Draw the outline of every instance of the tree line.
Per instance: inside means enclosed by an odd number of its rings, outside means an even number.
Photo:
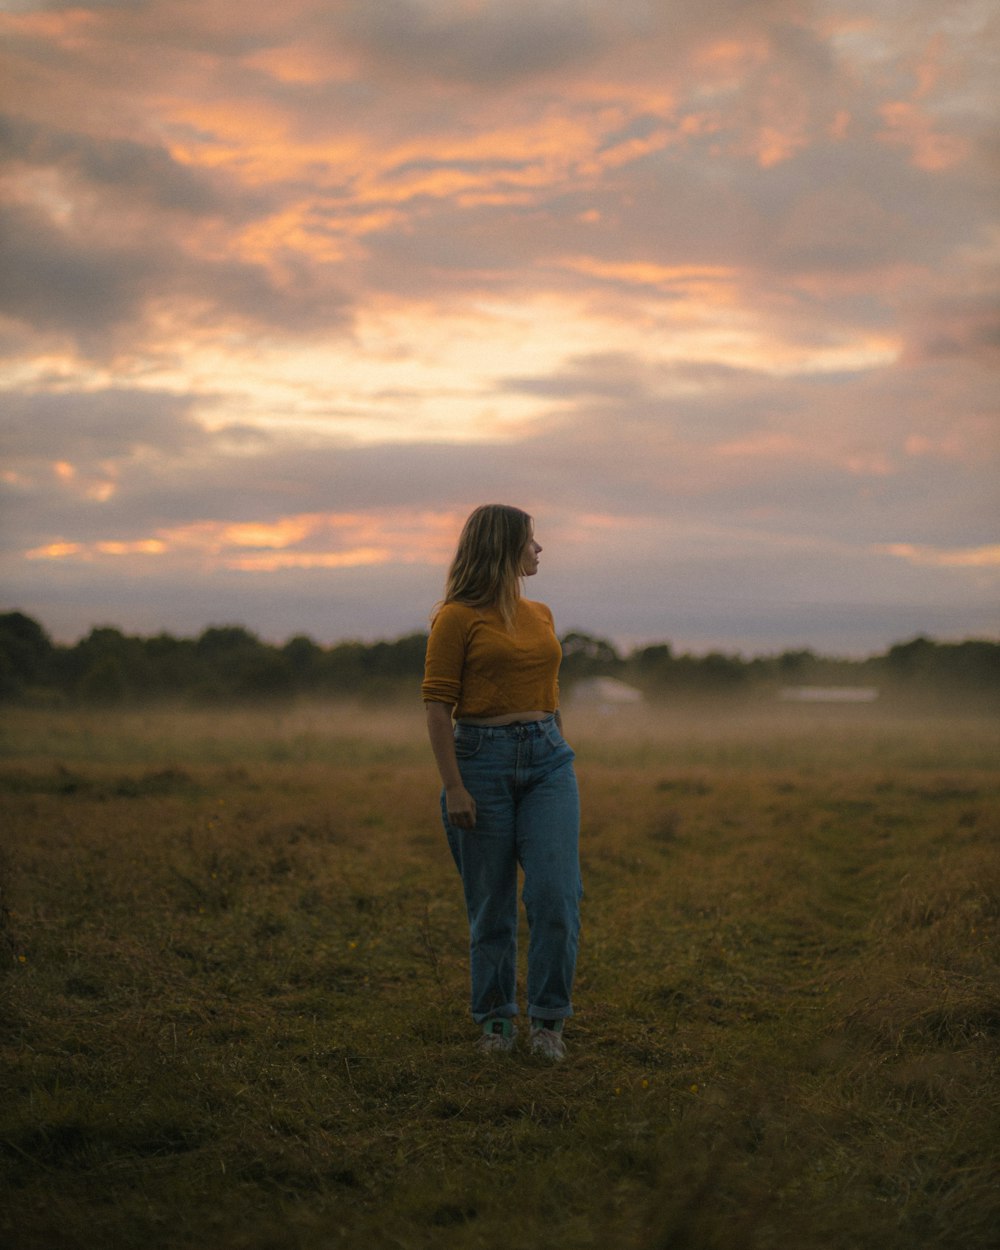
[[[95,628],[72,646],[54,642],[40,623],[18,610],[0,614],[0,700],[115,705],[169,700],[193,703],[278,702],[301,698],[418,699],[427,635],[421,632],[371,644],[352,640],[324,647],[306,635],[296,635],[280,646],[268,643],[240,625],[212,626],[193,639],[162,633],[149,637],[131,636],[109,625]],[[685,697],[774,697],[783,688],[799,686],[869,686],[894,697],[941,697],[965,706],[1000,706],[1000,642],[985,639],[943,644],[922,636],[890,646],[886,652],[860,660],[822,656],[806,648],[753,658],[715,651],[700,655],[677,653],[669,642],[643,646],[623,655],[609,640],[574,631],[564,636],[561,685],[566,694],[588,679],[610,676],[637,688],[652,700]]]

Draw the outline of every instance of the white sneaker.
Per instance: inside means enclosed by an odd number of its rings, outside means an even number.
[[[510,1017],[493,1017],[483,1022],[482,1033],[477,1042],[477,1048],[481,1051],[487,1053],[506,1053],[513,1050],[517,1033],[516,1023]]]
[[[563,1020],[544,1021],[540,1020],[532,1020],[530,1036],[530,1053],[542,1056],[556,1062],[563,1060],[566,1054],[566,1050],[562,1036]]]

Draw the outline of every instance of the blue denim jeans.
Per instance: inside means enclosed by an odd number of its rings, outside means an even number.
[[[498,727],[475,726],[459,723],[455,727],[456,754],[463,783],[476,801],[477,825],[472,831],[450,825],[442,792],[441,808],[449,844],[462,879],[470,929],[471,1008],[477,1024],[492,1016],[510,1017],[517,1014],[516,987],[518,910],[517,901],[518,864],[524,871],[523,899],[529,926],[528,979],[528,1013],[531,1018],[560,1019],[573,1015],[571,996],[577,954],[582,886],[579,864],[579,798],[573,765],[574,755],[551,716],[542,721]]]

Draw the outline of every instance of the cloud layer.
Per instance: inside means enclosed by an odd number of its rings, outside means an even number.
[[[252,15],[243,4],[20,3],[3,15],[1,347],[5,365],[3,569],[6,599],[71,638],[98,622],[186,631],[236,619],[270,636],[384,637],[424,625],[463,515],[479,501],[503,498],[532,510],[546,552],[531,593],[551,601],[560,623],[630,641],[667,638],[694,648],[874,650],[913,633],[996,635],[998,586],[996,373],[1000,346],[994,72],[999,23],[989,2],[718,1],[710,5],[500,0],[297,1]]]

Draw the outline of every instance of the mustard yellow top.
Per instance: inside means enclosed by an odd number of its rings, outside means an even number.
[[[422,692],[423,701],[453,704],[455,717],[489,718],[526,710],[553,712],[558,708],[558,672],[562,654],[550,609],[542,603],[519,599],[514,627],[508,632],[496,608],[477,608],[456,602],[446,603],[434,618],[428,643]]]

